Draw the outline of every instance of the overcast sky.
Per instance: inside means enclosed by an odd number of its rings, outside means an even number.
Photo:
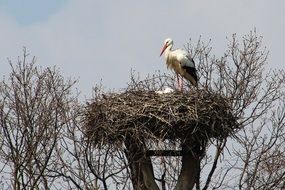
[[[7,75],[10,71],[7,58],[15,61],[22,53],[23,46],[27,47],[30,54],[37,56],[37,64],[43,66],[59,66],[61,73],[65,76],[79,79],[78,87],[86,97],[90,97],[91,88],[102,79],[105,87],[118,89],[126,87],[131,68],[144,75],[159,70],[166,71],[163,58],[159,57],[160,50],[165,37],[172,37],[176,47],[182,47],[187,43],[189,38],[196,40],[201,36],[206,40],[210,38],[217,56],[222,55],[227,42],[226,37],[236,33],[240,36],[247,34],[256,27],[258,34],[264,36],[264,43],[270,51],[269,61],[273,68],[284,68],[283,60],[285,40],[285,1],[279,0],[272,1],[264,0],[183,0],[179,1],[167,0],[160,1],[150,0],[141,1],[125,0],[104,0],[18,0],[0,0],[0,7],[0,76]]]

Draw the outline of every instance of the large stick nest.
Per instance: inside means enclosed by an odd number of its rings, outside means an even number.
[[[86,135],[96,144],[114,144],[121,143],[128,135],[139,140],[163,140],[167,139],[174,140],[183,140],[187,138],[193,138],[193,140],[207,140],[211,138],[222,139],[234,133],[238,127],[237,118],[233,116],[227,99],[216,93],[203,90],[192,90],[185,92],[176,91],[171,93],[159,94],[154,91],[147,89],[129,89],[121,93],[109,93],[93,100],[86,106],[85,119],[84,117]]]

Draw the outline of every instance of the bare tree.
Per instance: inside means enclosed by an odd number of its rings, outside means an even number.
[[[13,64],[10,60],[11,70],[9,77],[0,83],[0,150],[0,188],[7,189],[106,189],[110,188],[110,184],[116,184],[111,186],[124,189],[130,183],[126,168],[126,159],[122,153],[114,154],[112,147],[108,147],[93,149],[93,143],[85,138],[84,132],[82,126],[82,114],[84,107],[78,101],[77,96],[71,89],[75,82],[70,80],[65,80],[55,68],[48,68],[42,69],[37,66],[35,56],[31,59],[24,48],[24,56],[18,59],[18,64]],[[117,177],[123,180],[116,180]]]
[[[57,71],[49,68],[42,70],[37,68],[35,64],[35,56],[30,61],[25,48],[23,59],[18,58],[18,62],[15,67],[10,61],[12,71],[9,77],[1,83],[0,92],[1,101],[0,108],[0,114],[1,146],[0,157],[2,165],[1,175],[5,188],[18,189],[50,189],[54,182],[55,178],[51,177],[48,168],[53,167],[57,162],[54,158],[55,148],[62,129],[67,121],[66,114],[69,104],[71,100],[70,95],[70,89],[74,82],[72,81],[64,81]]]
[[[238,142],[241,147],[239,151],[235,149],[233,152],[239,160],[238,159],[240,165],[239,169],[241,172],[239,177],[238,188],[241,189],[284,189],[285,185],[284,181],[285,177],[285,170],[284,165],[285,159],[285,145],[284,141],[285,135],[285,124],[284,120],[285,116],[284,111],[284,103],[282,103],[282,106],[278,106],[278,108],[272,110],[272,113],[267,115],[259,121],[261,123],[258,125],[251,125],[238,136]]]
[[[210,55],[212,49],[209,45],[199,41],[195,47],[188,43],[188,50],[199,60],[200,81],[205,89],[213,89],[219,92],[231,100],[232,111],[239,119],[240,130],[236,133],[234,138],[228,138],[221,142],[216,144],[216,153],[208,160],[203,160],[208,163],[212,163],[212,167],[205,167],[205,169],[210,171],[206,178],[204,190],[211,186],[214,189],[226,189],[230,188],[245,189],[264,189],[285,187],[282,181],[284,170],[280,169],[275,175],[270,174],[262,176],[263,172],[261,168],[265,166],[264,160],[275,157],[279,155],[278,161],[282,160],[282,151],[284,135],[284,113],[282,105],[277,108],[278,104],[284,104],[284,88],[285,82],[283,70],[269,70],[267,63],[268,51],[262,45],[262,38],[254,31],[244,37],[240,43],[235,33],[229,41],[228,49],[220,59]],[[222,162],[219,167],[217,165],[219,158]],[[218,172],[214,175],[216,168],[219,168]],[[226,147],[228,152],[223,152]],[[229,175],[233,172],[236,175]],[[236,182],[234,179],[240,179]]]

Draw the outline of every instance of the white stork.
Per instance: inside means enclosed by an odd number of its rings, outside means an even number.
[[[167,67],[174,70],[177,76],[177,80],[179,89],[182,90],[183,86],[183,80],[181,77],[181,84],[180,82],[179,75],[180,75],[190,81],[193,86],[197,87],[197,77],[195,65],[194,61],[190,56],[187,51],[180,49],[172,50],[173,44],[173,40],[169,38],[168,38],[164,41],[164,45],[161,51],[160,56],[164,53],[166,61]]]

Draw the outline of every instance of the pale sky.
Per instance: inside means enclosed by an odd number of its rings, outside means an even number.
[[[201,36],[206,41],[211,38],[216,56],[221,56],[225,50],[228,37],[235,33],[240,37],[256,27],[258,34],[264,36],[264,43],[270,52],[268,61],[273,68],[285,68],[283,64],[283,54],[285,42],[285,1],[279,0],[270,1],[266,0],[183,0],[179,1],[167,0],[160,1],[150,0],[141,1],[125,0],[112,0],[106,1],[92,0],[0,0],[0,7],[0,76],[8,75],[10,71],[7,58],[16,61],[18,56],[22,55],[23,46],[27,47],[30,54],[37,57],[37,65],[46,66],[57,66],[65,77],[79,78],[79,82],[77,86],[84,96],[91,97],[91,88],[102,80],[104,86],[108,89],[117,89],[126,87],[128,81],[131,68],[139,72],[144,76],[148,73],[152,73],[156,70],[167,72],[163,58],[159,57],[160,49],[165,38],[170,37],[174,40],[175,47],[182,47],[188,42],[189,38],[196,40]]]

